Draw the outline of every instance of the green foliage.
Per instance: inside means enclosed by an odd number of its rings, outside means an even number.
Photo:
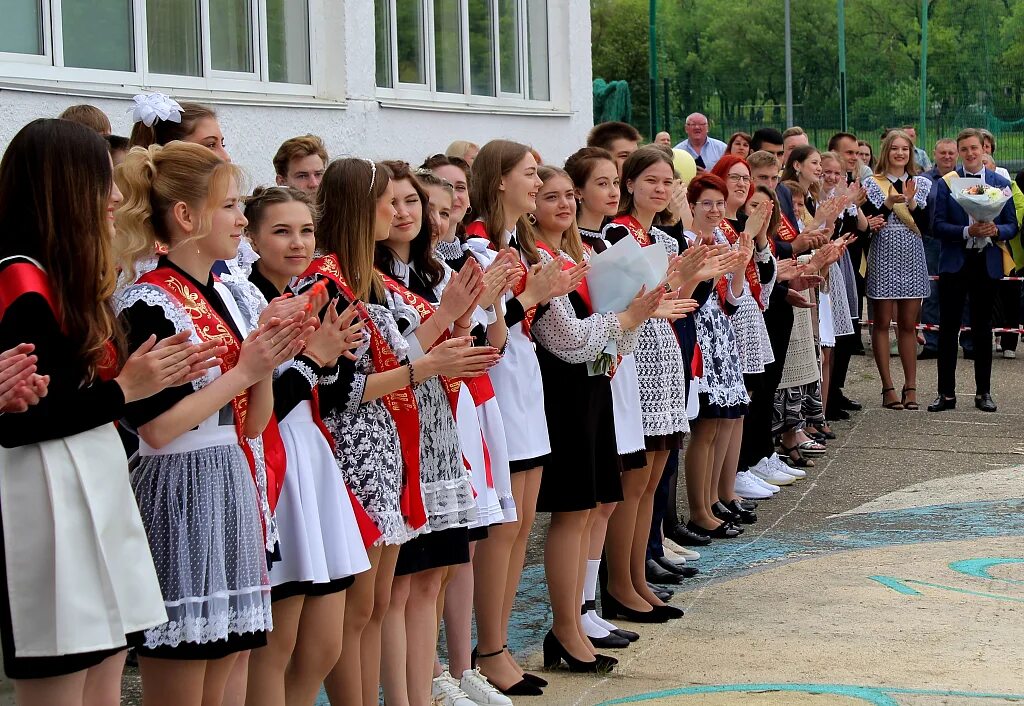
[[[736,129],[749,130],[765,125],[785,128],[784,17],[783,0],[660,0],[658,4],[658,129],[670,128],[675,139],[682,139],[684,116],[697,110],[706,114],[712,122],[711,133],[724,139]],[[928,56],[927,139],[932,140],[970,123],[1001,131],[1024,130],[1015,122],[1024,112],[1024,0],[926,0],[929,15]],[[918,122],[922,0],[847,0],[846,11],[847,98],[849,127],[875,142],[883,127]],[[794,119],[813,135],[834,131],[841,124],[839,86],[836,0],[791,0],[791,19]],[[648,2],[644,0],[591,0],[594,78],[627,81],[632,92],[634,124],[645,134],[649,132]],[[667,88],[669,116],[664,115]]]

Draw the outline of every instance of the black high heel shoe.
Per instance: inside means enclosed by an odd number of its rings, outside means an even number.
[[[530,674],[524,673],[523,678],[518,682],[506,688],[503,688],[494,682],[489,680],[492,685],[501,693],[508,696],[539,696],[544,694],[540,686],[547,686],[548,682],[540,678]],[[471,667],[476,668],[478,659],[494,657],[502,654],[507,646],[503,646],[503,649],[496,652],[480,655],[478,652],[478,647],[474,647],[471,653]],[[538,680],[541,684],[533,680]]]
[[[624,619],[632,622],[643,623],[663,623],[667,621],[667,618],[660,615],[653,609],[650,611],[639,611],[631,609],[623,605],[619,602],[605,590],[602,590],[601,595],[602,617],[610,620],[620,616]]]
[[[627,630],[616,628],[617,629],[610,630],[611,634],[616,635],[626,640],[631,643],[639,640],[640,634]],[[581,614],[597,610],[595,600],[584,601],[581,611]]]
[[[553,631],[549,631],[545,637],[543,644],[543,658],[545,668],[550,670],[558,667],[563,660],[568,666],[571,672],[580,673],[597,673],[602,674],[610,672],[618,661],[603,655],[596,655],[593,661],[582,661],[572,656],[559,642]]]
[[[592,645],[596,649],[604,648],[611,649],[620,649],[628,647],[632,641],[609,630],[607,636],[599,637],[587,636]],[[581,606],[581,615],[585,615],[588,611],[588,603],[593,604],[593,602],[584,602]]]
[[[542,688],[548,686],[548,681],[539,676],[524,671],[523,675],[523,679],[528,682]],[[503,651],[508,649],[508,645],[506,643],[503,647]]]

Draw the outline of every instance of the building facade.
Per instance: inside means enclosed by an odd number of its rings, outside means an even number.
[[[161,91],[178,99],[203,102],[217,109],[229,152],[255,183],[269,183],[274,176],[270,159],[283,139],[309,132],[323,136],[332,157],[348,155],[405,159],[415,164],[459,138],[479,143],[500,137],[532,144],[547,161],[560,161],[582,143],[592,121],[589,1],[574,0],[5,0],[4,22],[0,25],[0,149],[24,124],[37,117],[56,116],[67,106],[88,101],[109,114],[115,134],[129,135],[131,96],[142,91]]]

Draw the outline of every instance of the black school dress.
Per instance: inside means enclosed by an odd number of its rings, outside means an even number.
[[[615,314],[591,313],[585,288],[581,289],[553,300],[539,311],[532,328],[544,391],[545,411],[551,445],[551,457],[542,477],[537,506],[539,512],[569,512],[593,509],[600,503],[618,502],[623,499],[620,476],[622,468],[616,442],[610,379],[607,374],[589,375],[588,363],[596,360],[610,342],[614,342],[619,354],[633,353],[638,337],[638,330],[623,331]],[[542,263],[551,260],[550,252],[542,250],[540,255]]]

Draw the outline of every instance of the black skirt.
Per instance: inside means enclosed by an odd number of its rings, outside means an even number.
[[[510,473],[516,473],[528,471],[545,466],[550,462],[551,454],[545,454],[543,456],[517,460],[509,460]]]
[[[431,569],[461,564],[469,562],[469,528],[462,527],[419,535],[401,546],[397,562],[395,576],[408,575]]]
[[[542,476],[537,505],[539,512],[568,512],[592,509],[600,503],[618,502],[623,499],[621,481],[622,465],[616,443],[610,379],[604,375],[589,376],[586,364],[569,364],[537,344],[537,355],[544,387],[545,409],[551,445],[551,456]],[[577,309],[577,316],[584,318],[587,314],[574,292],[569,298]]]
[[[271,587],[271,598],[273,602],[296,596],[318,597],[341,592],[351,587],[355,580],[355,576],[348,576],[330,581],[315,583],[311,581],[291,581]]]

